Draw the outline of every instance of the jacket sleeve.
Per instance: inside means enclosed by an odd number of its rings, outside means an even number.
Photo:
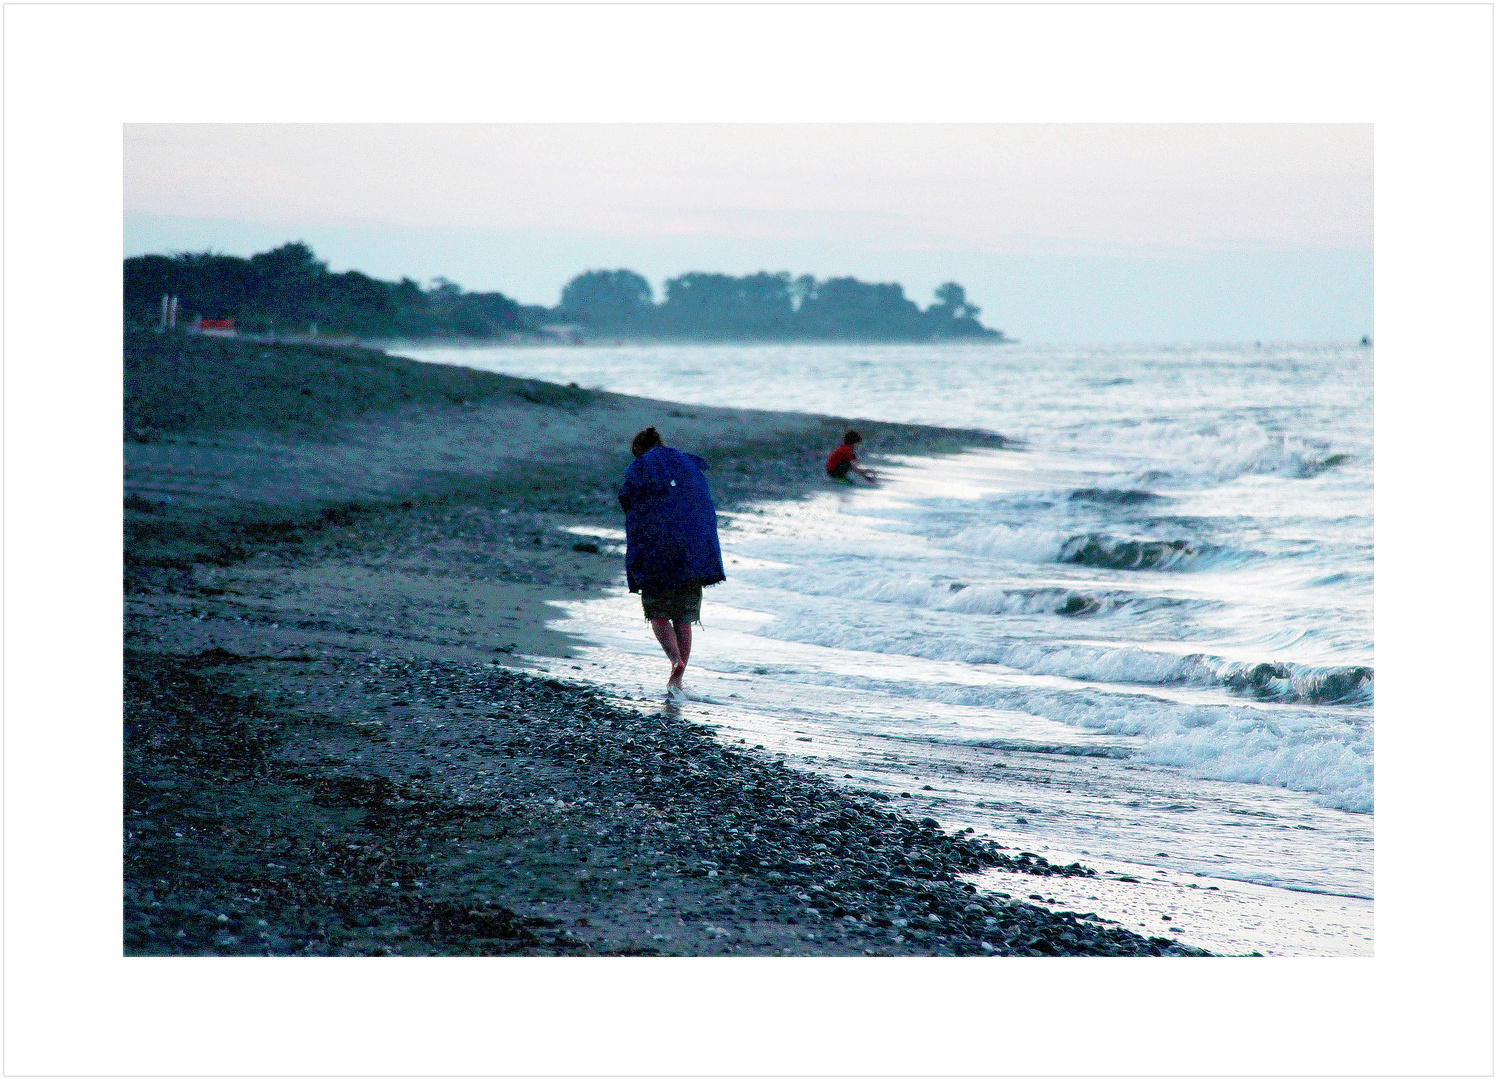
[[[623,483],[618,494],[619,501],[626,513],[638,496],[638,483],[637,470],[631,465],[625,472]]]

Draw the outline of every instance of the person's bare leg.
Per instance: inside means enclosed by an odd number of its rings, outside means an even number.
[[[668,682],[669,688],[679,688],[686,664],[679,644],[677,630],[670,619],[662,618],[650,619],[651,626],[662,648],[672,663],[671,675]]]
[[[677,655],[674,660],[670,677],[668,681],[668,690],[684,690],[683,683],[684,673],[690,657],[692,639],[690,623],[685,621],[672,620],[672,629],[677,646]]]

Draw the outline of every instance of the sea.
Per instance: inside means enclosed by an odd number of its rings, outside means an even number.
[[[872,438],[859,451],[880,472],[877,485],[824,483],[809,499],[760,504],[719,516],[728,580],[707,591],[683,704],[661,704],[666,663],[624,589],[558,607],[556,625],[587,642],[577,657],[535,663],[630,702],[716,726],[719,736],[888,799],[887,805],[1095,875],[1026,878],[996,872],[973,879],[978,886],[1229,954],[1371,956],[1373,860],[1373,361],[1371,348],[1352,345],[1050,346],[982,344],[402,348],[410,357],[690,404],[762,408],[986,430],[1014,440],[1012,446],[933,458],[884,457]],[[621,553],[621,526],[577,528]],[[656,425],[671,443],[669,415]]]

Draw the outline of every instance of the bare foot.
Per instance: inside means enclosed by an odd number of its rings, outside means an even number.
[[[668,690],[683,690],[682,681],[687,664],[683,661],[677,661],[672,665],[671,674],[667,686]]]

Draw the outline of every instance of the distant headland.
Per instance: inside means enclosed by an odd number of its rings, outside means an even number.
[[[648,280],[631,270],[588,270],[565,285],[557,308],[522,304],[498,292],[472,292],[439,277],[426,289],[410,278],[388,283],[354,270],[333,274],[305,243],[295,242],[246,258],[210,252],[136,256],[124,260],[124,303],[126,327],[144,328],[162,325],[260,335],[349,337],[364,340],[420,339],[569,341],[610,340],[821,342],[830,341],[897,342],[965,340],[1008,341],[1002,331],[982,326],[961,285],[951,281],[936,288],[933,302],[923,309],[905,296],[902,284],[762,272],[744,276],[692,272],[667,280],[659,303]]]

